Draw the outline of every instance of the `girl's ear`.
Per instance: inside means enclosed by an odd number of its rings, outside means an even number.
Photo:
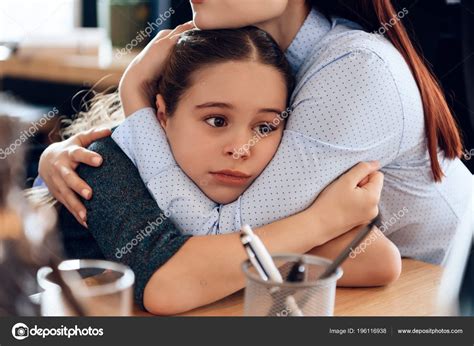
[[[165,128],[166,130],[167,120],[166,105],[164,99],[161,94],[157,94],[155,102],[155,104],[157,111],[157,118],[164,130]]]

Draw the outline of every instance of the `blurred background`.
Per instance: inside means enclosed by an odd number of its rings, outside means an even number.
[[[173,27],[191,19],[191,9],[188,0],[2,0],[0,4],[0,113],[18,117],[22,122],[31,125],[26,136],[29,143],[27,147],[25,168],[28,178],[24,183],[24,187],[30,187],[36,174],[39,155],[50,142],[58,140],[59,118],[73,116],[93,94],[92,90],[99,91],[114,90],[126,66],[159,30]],[[463,160],[474,174],[474,0],[420,0],[409,1],[399,0],[394,3],[400,9],[406,7],[409,12],[404,21],[411,35],[443,86],[449,103],[458,121],[464,138],[465,152]]]

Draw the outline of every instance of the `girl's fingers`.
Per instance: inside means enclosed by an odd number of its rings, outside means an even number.
[[[360,182],[359,182],[357,186],[359,187],[363,187],[365,185],[369,182],[369,176],[364,177]]]
[[[356,165],[343,175],[342,179],[346,179],[347,182],[348,180],[353,187],[358,186],[367,176],[376,171],[380,168],[378,161],[374,161],[370,162],[361,162]]]
[[[383,173],[377,171],[371,174],[370,174],[368,178],[369,178],[367,183],[363,186],[364,189],[369,190],[375,194],[378,198],[380,198],[383,186],[384,177]]]

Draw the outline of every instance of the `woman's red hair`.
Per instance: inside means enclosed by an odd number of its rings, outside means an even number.
[[[313,0],[309,2],[327,15],[337,15],[357,22],[370,32],[385,28],[385,35],[404,57],[414,76],[421,94],[424,112],[425,130],[433,177],[436,182],[440,182],[444,176],[438,158],[438,147],[443,152],[445,157],[452,159],[460,157],[462,153],[462,143],[458,128],[439,83],[413,45],[402,22],[398,20],[393,26],[394,19],[400,18],[390,0]]]

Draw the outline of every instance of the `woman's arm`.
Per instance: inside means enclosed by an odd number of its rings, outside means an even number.
[[[154,98],[156,94],[155,86],[169,53],[181,34],[186,31],[194,28],[194,23],[191,21],[178,26],[172,30],[162,30],[147,45],[133,60],[127,68],[122,77],[120,82],[119,89],[120,96],[124,113],[127,116],[135,112],[140,109],[152,106]]]
[[[251,222],[254,227],[262,226],[291,215],[306,208],[323,189],[338,176],[358,162],[374,159],[383,160],[384,165],[395,159],[399,150],[403,129],[403,113],[395,83],[383,61],[373,53],[362,50],[336,59],[316,73],[296,91],[294,105],[287,121],[287,126],[277,152],[265,169],[237,201],[221,206],[219,214],[219,232],[228,233],[240,227],[240,222]],[[154,170],[147,165],[139,165],[152,149],[160,152],[160,160],[166,162],[164,156],[173,157],[169,146],[152,110],[144,109],[138,112],[117,130],[123,135],[115,140],[138,164],[139,171],[147,186],[154,175],[158,176],[163,170]],[[167,173],[180,179],[184,187],[181,192],[170,192],[168,197],[160,193],[161,188],[152,191],[156,200],[165,205],[164,201],[172,201],[178,210],[188,216],[177,221],[181,227],[193,230],[203,224],[203,215],[215,216],[206,208],[208,199],[184,173],[177,170]],[[350,108],[355,101],[350,98],[334,94],[333,89],[361,96],[355,98],[361,107]],[[189,196],[199,202],[191,211],[183,201],[182,195]],[[346,68],[351,72],[338,79],[330,77]],[[150,131],[148,136],[143,136],[142,131]],[[381,216],[386,217],[388,213],[386,208]],[[143,138],[153,138],[152,144]],[[159,184],[164,179],[157,179]],[[399,208],[390,211],[397,212]]]
[[[98,154],[89,150],[85,149],[93,142],[104,137],[110,136],[111,132],[109,129],[92,129],[88,131],[79,133],[63,141],[52,144],[42,153],[39,163],[39,174],[53,196],[71,212],[79,223],[87,227],[86,209],[79,199],[79,195],[86,200],[92,197],[92,189],[87,183],[76,174],[75,170],[79,164],[83,163],[95,167],[101,166],[102,161],[102,157]]]
[[[400,166],[397,158],[403,138],[404,124],[404,115],[398,89],[387,63],[374,53],[366,49],[360,49],[351,54],[339,55],[327,54],[332,58],[322,64],[318,63],[305,74],[293,96],[293,109],[287,120],[284,134],[278,150],[266,168],[243,194],[239,202],[225,205],[221,208],[221,224],[228,225],[232,230],[235,226],[235,220],[258,220],[257,225],[262,225],[287,216],[304,208],[335,178],[358,162],[370,160],[379,160],[384,170],[394,162],[398,162],[390,175],[390,181],[401,187],[404,178],[403,171],[410,168]],[[382,221],[400,210],[390,195],[382,195],[381,216]],[[399,189],[399,197],[403,199],[409,192]],[[267,203],[257,203],[262,199]]]
[[[183,236],[169,218],[165,218],[141,180],[135,166],[111,139],[107,138],[94,143],[90,148],[102,155],[104,162],[100,168],[94,168],[84,165],[79,166],[78,172],[96,192],[92,198],[85,202],[89,215],[89,229],[107,259],[123,262],[131,267],[136,275],[135,295],[137,302],[144,303],[146,308],[152,312],[161,314],[181,312],[217,300],[242,287],[243,282],[240,264],[246,257],[237,234],[196,237]],[[304,211],[256,230],[271,252],[288,252],[303,253],[336,237],[358,224],[367,222],[378,213],[377,203],[381,192],[383,175],[376,171],[377,166],[364,163],[357,166],[328,187],[312,205]],[[356,185],[368,174],[370,179],[363,187]]]
[[[50,145],[41,156],[39,164],[39,174],[47,186],[52,195],[66,207],[74,216],[79,223],[87,228],[87,216],[86,209],[79,199],[79,195],[84,199],[90,199],[93,192],[91,188],[75,171],[78,165],[82,163],[97,167],[101,165],[102,159],[98,154],[85,149],[94,141],[110,135],[110,129],[89,129],[91,130],[79,133],[64,141]],[[149,107],[153,104],[151,100],[154,95],[153,86],[161,73],[161,69],[168,55],[181,33],[194,27],[192,21],[177,27],[173,30],[162,30],[131,63],[127,68],[120,82],[119,89],[124,114],[129,115],[142,108]],[[147,76],[148,80],[142,77]]]

